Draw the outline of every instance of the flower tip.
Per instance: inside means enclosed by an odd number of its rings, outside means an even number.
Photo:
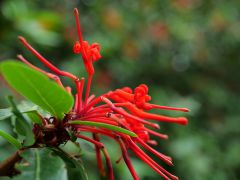
[[[154,123],[153,126],[155,129],[160,129],[160,126],[158,124]]]
[[[171,161],[173,160],[167,160],[166,163],[170,166],[174,166],[173,162]]]
[[[23,56],[21,54],[17,54],[17,58],[21,59]]]
[[[177,176],[171,175],[171,179],[174,180],[179,180],[179,178]]]
[[[182,111],[184,112],[188,112],[191,111],[187,108],[182,108]]]
[[[76,15],[80,14],[78,12],[78,9],[76,8],[74,8],[74,14]]]
[[[101,96],[100,95],[100,99],[103,101],[107,100],[106,99],[105,97]]]
[[[100,97],[102,101],[110,105],[113,105],[112,102],[103,96]]]
[[[188,124],[188,120],[184,117],[180,117],[176,119],[178,119],[178,122],[177,123],[181,125],[187,125]]]
[[[27,41],[26,40],[24,37],[20,36],[18,36],[18,39],[23,42]]]
[[[168,135],[163,135],[162,138],[166,140],[170,138],[169,137]]]

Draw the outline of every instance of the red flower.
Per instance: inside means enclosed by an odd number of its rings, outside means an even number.
[[[77,91],[75,98],[75,105],[70,113],[65,116],[65,122],[64,126],[72,128],[76,137],[83,139],[92,143],[95,145],[97,163],[101,174],[105,175],[104,167],[101,157],[101,152],[104,155],[108,171],[108,175],[110,180],[114,179],[113,171],[111,161],[106,148],[101,142],[100,136],[103,135],[115,139],[122,151],[122,157],[131,172],[132,176],[135,180],[139,179],[139,178],[132,165],[128,152],[130,149],[139,158],[148,165],[165,179],[178,179],[177,177],[171,174],[147,155],[139,146],[139,145],[150,152],[169,165],[173,165],[171,157],[165,155],[153,149],[150,145],[157,146],[157,142],[151,139],[152,135],[164,139],[168,139],[167,135],[156,132],[152,129],[159,129],[158,124],[148,121],[151,120],[161,122],[166,122],[175,123],[183,125],[187,125],[187,119],[183,117],[174,118],[147,112],[154,108],[168,110],[174,110],[186,112],[189,110],[185,108],[176,108],[156,105],[150,103],[151,97],[148,93],[148,89],[147,85],[143,84],[140,85],[133,90],[128,87],[107,92],[107,93],[97,97],[90,95],[91,83],[94,72],[93,63],[101,58],[100,51],[100,45],[96,43],[90,44],[86,41],[83,40],[81,32],[79,18],[77,9],[73,9],[75,14],[79,40],[74,44],[73,51],[77,54],[81,54],[85,67],[88,73],[88,79],[85,92],[85,97],[83,100],[84,84],[84,78],[79,79],[74,75],[68,72],[62,71],[57,68],[35,50],[23,37],[18,37],[24,46],[30,50],[41,62],[53,72],[53,74],[44,71],[36,67],[30,63],[19,54],[18,58],[31,67],[45,74],[50,78],[54,80],[63,88],[71,94],[71,88],[63,86],[59,77],[57,76],[65,76],[70,78],[75,82]],[[102,128],[81,124],[72,124],[69,122],[74,122],[75,120],[89,122],[98,122],[123,128],[133,132],[138,136],[132,137],[123,133],[115,131],[102,127]],[[83,132],[87,132],[92,133],[92,139],[81,134]]]

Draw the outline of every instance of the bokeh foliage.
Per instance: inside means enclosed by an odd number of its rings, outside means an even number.
[[[33,1],[27,0],[8,0],[0,2],[0,23],[1,27],[0,34],[0,60],[14,58],[18,53],[22,53],[32,62],[42,67],[40,63],[18,43],[17,36],[22,35],[47,58],[59,67],[80,76],[86,75],[80,57],[72,53],[72,46],[76,38],[76,34],[72,8],[79,7],[84,37],[91,42],[99,42],[102,46],[102,59],[95,64],[96,72],[93,91],[98,94],[114,88],[129,86],[133,88],[140,83],[149,84],[152,101],[162,105],[189,107],[191,111],[188,116],[189,120],[189,125],[185,127],[174,125],[160,124],[163,132],[170,134],[170,139],[166,141],[160,141],[159,150],[173,157],[176,166],[168,168],[182,179],[197,180],[207,179],[211,180],[238,179],[240,175],[240,145],[239,141],[240,135],[239,121],[240,115],[240,86],[239,82],[240,72],[240,1],[236,0],[229,1],[217,0],[206,1],[202,0],[147,0],[131,1],[89,0],[73,1],[63,0],[55,1],[37,0]],[[87,168],[90,179],[99,179],[94,154],[94,149],[88,144],[83,144],[83,149],[87,149],[83,161]],[[134,164],[142,179],[159,179],[158,175],[149,168],[133,158]],[[123,163],[114,167],[117,179],[130,179],[130,175]],[[0,138],[0,162],[14,150]],[[1,108],[7,107],[5,96],[14,93],[6,88],[5,84],[1,80]],[[113,143],[106,138],[106,142],[114,161],[119,157],[119,151]],[[10,124],[1,122],[0,128],[12,133]],[[179,114],[162,111],[163,114],[178,115]]]

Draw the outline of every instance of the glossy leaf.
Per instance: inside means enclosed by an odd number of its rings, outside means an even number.
[[[105,128],[110,130],[126,134],[133,137],[137,137],[138,136],[134,133],[128,130],[115,126],[104,123],[95,122],[89,121],[75,120],[68,123],[71,124],[76,124],[83,125],[92,126]]]
[[[48,149],[44,148],[42,149],[30,149],[25,151],[20,155],[23,157],[24,161],[22,161],[22,163],[17,164],[16,167],[22,173],[19,175],[14,177],[13,180],[24,180],[28,179],[35,180],[66,180],[67,178],[67,173],[64,162],[57,156],[52,155],[51,151]]]
[[[12,136],[8,134],[1,130],[0,131],[0,136],[2,137],[14,146],[18,149],[20,149],[22,146],[20,142]]]
[[[64,114],[69,112],[73,105],[73,97],[67,93],[64,89],[58,86],[55,82],[51,81],[48,77],[41,73],[27,66],[20,62],[9,60],[1,63],[0,69],[1,67],[1,72],[6,81],[17,91],[22,95],[45,110],[49,112],[60,120],[64,117]]]

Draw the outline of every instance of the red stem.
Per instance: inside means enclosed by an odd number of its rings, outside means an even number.
[[[128,118],[141,122],[141,123],[146,124],[154,128],[159,129],[159,125],[157,124],[156,124],[146,121],[143,119],[128,113],[121,108],[119,108],[115,107],[113,103],[108,99],[104,97],[101,98],[102,100],[103,101],[109,105],[112,110]]]
[[[134,153],[147,164],[159,174],[166,180],[170,180],[164,173],[157,168],[150,162],[148,158],[147,159],[144,155],[134,148],[131,148]]]
[[[129,104],[127,107],[129,110],[130,111],[137,116],[142,118],[154,120],[164,122],[176,123],[178,124],[185,125],[189,122],[188,121],[185,117],[176,117],[178,118],[164,116],[162,115],[153,114],[146,112],[145,112],[142,110],[137,108],[136,106]]]
[[[44,74],[55,81],[59,86],[64,88],[64,87],[59,77],[51,73],[49,73],[37,67],[32,64],[21,55],[17,55],[18,58],[24,63],[33,69]]]
[[[83,40],[82,36],[80,23],[78,9],[76,8],[74,8],[74,13],[77,27],[77,31],[80,44],[82,45],[83,44]]]
[[[109,179],[110,180],[114,180],[114,175],[111,161],[110,157],[106,149],[107,148],[102,148],[101,150],[103,153],[105,158],[108,171]]]
[[[25,47],[33,53],[42,63],[55,73],[59,75],[68,77],[74,80],[74,81],[78,79],[77,77],[72,74],[68,72],[62,71],[60,70],[52,64],[40,54],[25,40],[27,39],[25,39],[21,36],[18,37],[19,39]]]
[[[91,85],[93,74],[89,74],[88,80],[87,83],[86,91],[85,95],[84,108],[86,106],[90,92]]]
[[[156,136],[162,139],[168,139],[168,135],[159,133],[146,128],[146,132],[147,131],[151,134]]]
[[[120,138],[117,140],[120,146],[122,151],[122,155],[127,166],[134,180],[140,180],[140,179],[135,171],[134,167],[132,165],[130,158],[129,158],[127,150],[125,145],[121,139]]]
[[[111,110],[108,106],[108,108],[99,108],[97,107],[88,112],[89,116],[91,114],[93,114],[99,113],[106,112],[104,113],[111,112]]]
[[[139,152],[141,156],[145,158],[143,160],[157,172],[161,175],[166,179],[169,180],[168,175],[171,179],[175,180],[179,180],[177,179],[179,178],[173,175],[167,171],[161,166],[158,164],[153,160],[142,150],[130,139],[129,138],[129,143],[132,145],[130,146],[132,150],[135,150],[136,154],[138,153],[139,155]],[[147,161],[147,162],[145,161],[146,159]],[[164,173],[166,174],[163,174]]]
[[[91,102],[95,97],[95,95],[90,95],[92,96],[89,96],[87,103],[87,104]]]
[[[94,145],[100,147],[98,148],[102,148],[105,146],[100,142],[96,141],[88,137],[84,136],[80,134],[75,134],[76,136],[77,137],[81,139],[83,139],[94,144]]]
[[[99,113],[89,114],[88,116],[88,114],[85,116],[80,119],[83,119],[85,120],[89,118],[102,117],[106,117],[106,112],[102,112],[104,113]]]
[[[75,104],[76,108],[76,111],[79,113],[81,111],[82,107],[82,97],[84,85],[84,80],[86,79],[82,78],[81,79],[80,81],[79,79],[75,81],[76,85],[77,93],[76,97],[77,99]]]
[[[141,145],[146,149],[153,153],[154,154],[159,158],[169,165],[173,166],[173,164],[170,157],[163,154],[155,150],[145,143],[139,138],[137,138],[137,140],[139,143]]]
[[[189,112],[189,109],[185,108],[179,108],[175,107],[163,106],[153,104],[149,104],[154,108],[166,110],[172,110],[185,112]]]
[[[99,147],[97,146],[95,146],[96,154],[97,163],[99,171],[100,171],[101,175],[105,177],[106,176],[106,172],[105,172],[101,156],[101,152]],[[100,141],[100,140],[99,136],[95,133],[92,134],[94,140],[99,141]]]
[[[86,106],[84,109],[84,112],[86,112],[97,104],[101,102],[102,100],[101,101],[101,96],[100,96],[96,98],[88,104]]]
[[[79,102],[78,98],[78,94],[76,94],[75,97],[75,103],[74,108],[74,112],[77,112],[79,108],[78,107],[78,100]]]
[[[94,133],[98,133],[102,134],[111,138],[112,138],[116,137],[111,133],[107,132],[103,130],[90,127],[86,127],[80,126],[82,127],[78,128],[79,131],[88,132]]]

